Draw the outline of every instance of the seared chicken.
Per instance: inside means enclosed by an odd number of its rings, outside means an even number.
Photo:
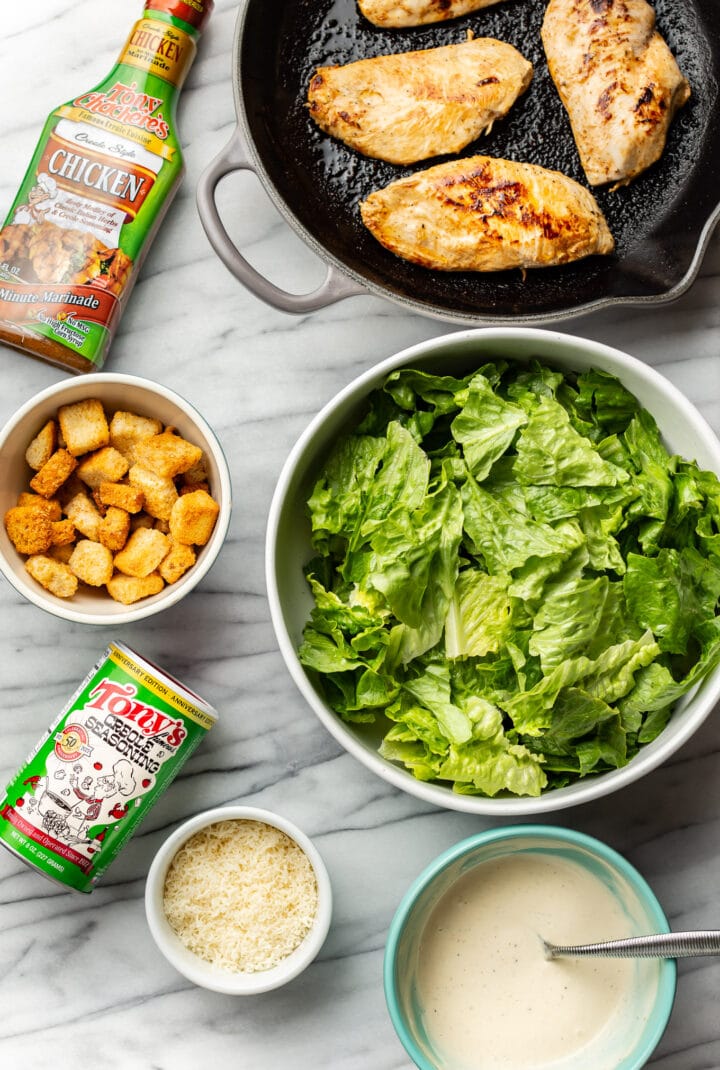
[[[541,31],[549,68],[569,117],[584,170],[591,185],[626,183],[659,159],[665,147],[668,130],[674,115],[690,96],[690,88],[663,38],[655,28],[655,10],[644,0],[549,0]]]
[[[363,15],[371,22],[383,28],[404,28],[443,21],[470,13],[499,2],[499,0],[358,0],[358,5]]]
[[[495,271],[562,264],[591,255],[611,253],[615,243],[592,193],[565,175],[535,165],[482,156],[477,156],[434,166],[393,183],[371,194],[360,206],[363,222],[382,245],[398,256],[425,267],[446,271]]]
[[[453,45],[361,60],[344,66],[319,68],[310,83],[308,98],[310,114],[322,129],[363,154],[397,164],[408,164],[440,154],[458,152],[505,114],[532,79],[532,66],[513,46],[497,40],[480,38]]]

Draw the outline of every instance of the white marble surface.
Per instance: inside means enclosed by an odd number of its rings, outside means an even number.
[[[235,4],[220,0],[182,99],[180,116],[188,169],[185,184],[147,261],[107,366],[117,372],[142,373],[192,396],[227,448],[233,475],[235,507],[228,540],[214,569],[188,600],[148,622],[114,630],[65,625],[23,601],[3,579],[0,583],[0,681],[2,688],[0,778],[4,784],[111,637],[120,638],[176,674],[220,709],[222,721],[151,814],[92,897],[68,894],[0,851],[0,952],[2,984],[0,1067],[26,1065],[57,1070],[192,1070],[201,1065],[292,1070],[399,1070],[410,1065],[386,1015],[381,980],[383,946],[389,921],[407,885],[438,852],[491,822],[429,807],[388,787],[339,749],[302,701],[282,663],[270,623],[263,574],[263,531],[275,481],[290,447],[313,414],[353,376],[399,348],[451,329],[371,297],[354,298],[313,316],[292,319],[262,305],[240,288],[212,254],[195,213],[194,190],[200,171],[231,135],[234,119],[230,73]],[[206,807],[241,801],[279,810],[311,834],[326,859],[336,895],[331,933],[317,962],[299,981],[276,993],[241,1001],[195,989],[164,962],[150,940],[143,911],[144,880],[153,852],[178,822]],[[618,796],[557,815],[557,822],[597,835],[624,853],[650,880],[675,928],[720,927],[720,722],[715,715],[669,763]],[[108,70],[140,5],[139,0],[35,0],[4,5],[0,55],[0,214],[5,214],[49,108],[88,87]],[[720,242],[715,237],[693,290],[671,307],[590,315],[564,328],[618,345],[663,370],[720,430]],[[299,290],[322,277],[323,268],[279,220],[255,181],[248,177],[225,182],[220,195],[230,227],[254,262],[285,286]],[[661,1070],[716,1070],[720,1065],[720,961],[696,960],[681,967],[677,1000],[669,1029],[651,1065]],[[35,392],[60,379],[62,372],[1,348],[0,423]]]

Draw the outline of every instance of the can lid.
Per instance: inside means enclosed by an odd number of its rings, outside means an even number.
[[[203,31],[214,7],[214,0],[145,0],[145,11],[160,11],[183,21],[194,28],[199,32]]]

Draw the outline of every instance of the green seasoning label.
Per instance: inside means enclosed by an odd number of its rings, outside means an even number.
[[[26,347],[58,360],[58,350],[71,353],[70,366],[101,366],[126,296],[161,217],[180,180],[183,164],[174,125],[175,97],[197,50],[191,35],[167,21],[146,16],[136,24],[113,72],[101,85],[57,109],[49,117],[34,156],[0,236],[0,338],[4,324],[15,338],[39,339],[40,349],[29,341]]]
[[[133,659],[131,651],[112,645],[10,785],[0,807],[0,840],[29,864],[72,888],[89,892],[147,812],[215,721],[211,712],[174,690],[169,679],[153,674]]]

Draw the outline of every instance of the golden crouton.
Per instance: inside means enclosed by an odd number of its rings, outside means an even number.
[[[162,424],[159,420],[145,417],[124,411],[117,411],[112,418],[110,425],[110,442],[113,447],[126,456],[130,464],[136,463],[135,450],[138,444],[162,432]]]
[[[8,536],[18,552],[25,554],[33,554],[42,553],[49,548],[52,542],[52,523],[43,513],[35,508],[29,507],[16,506],[7,511],[4,520],[5,526]]]
[[[140,465],[161,477],[173,479],[186,471],[199,462],[202,457],[202,450],[179,436],[167,430],[143,442],[137,447],[136,456]]]
[[[40,511],[51,521],[60,521],[62,517],[62,512],[59,500],[54,498],[47,499],[39,495],[23,492],[18,497],[17,505],[23,507],[34,508]]]
[[[184,483],[180,488],[180,495],[192,493],[198,490],[202,490],[209,494],[209,484],[206,482],[201,482],[197,483]]]
[[[73,497],[66,505],[64,510],[67,517],[72,521],[74,525],[86,538],[97,541],[99,526],[102,518],[87,494],[80,492]]]
[[[45,465],[52,455],[56,448],[57,440],[56,425],[54,420],[49,420],[35,438],[30,442],[25,455],[29,467],[37,471]]]
[[[143,508],[144,496],[140,489],[122,483],[108,482],[102,482],[97,489],[97,499],[105,506],[114,506],[132,514],[138,513]]]
[[[40,554],[36,554],[26,559],[25,566],[29,574],[47,590],[52,594],[61,598],[71,598],[76,592],[78,585],[78,579],[66,564],[51,557]]]
[[[159,567],[160,574],[167,584],[175,583],[196,561],[196,554],[192,547],[179,543],[173,543],[170,551],[161,563]]]
[[[130,484],[144,493],[144,508],[146,512],[156,519],[169,519],[174,504],[177,500],[178,493],[174,483],[171,479],[161,477],[138,465],[133,465],[130,469],[128,476]]]
[[[52,546],[67,545],[73,543],[76,537],[76,530],[71,520],[67,519],[52,522]]]
[[[78,461],[66,450],[58,449],[30,481],[30,488],[47,499],[52,497],[77,467]]]
[[[77,475],[83,482],[92,488],[97,488],[104,482],[113,483],[122,478],[127,472],[129,467],[128,463],[121,453],[109,445],[83,458],[77,469]]]
[[[153,529],[139,529],[132,533],[125,546],[115,557],[115,567],[121,572],[127,575],[142,578],[147,576],[157,568],[170,549],[170,541],[166,535]]]
[[[153,528],[160,531],[165,534],[169,534],[169,520],[156,520],[153,526]]]
[[[159,593],[164,588],[164,581],[158,573],[154,572],[144,578],[131,577],[118,572],[107,584],[107,589],[112,598],[121,603],[127,605],[131,604],[143,598]]]
[[[125,511],[114,506],[109,506],[105,515],[98,528],[98,535],[100,543],[115,553],[123,549],[127,541],[130,530],[130,515]]]
[[[60,407],[58,417],[61,432],[69,453],[76,457],[109,444],[110,434],[105,414],[101,401],[94,399],[89,399]]]
[[[190,545],[205,545],[211,536],[219,511],[219,505],[202,489],[179,497],[172,509],[170,520],[170,531],[174,542]]]
[[[111,578],[113,574],[113,560],[111,552],[99,543],[88,540],[79,540],[69,560],[69,567],[78,579],[91,586],[97,587],[105,585]]]

